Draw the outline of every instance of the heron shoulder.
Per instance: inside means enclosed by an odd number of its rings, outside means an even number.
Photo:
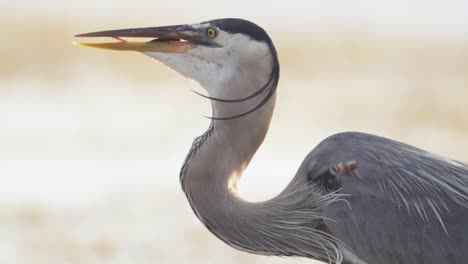
[[[303,166],[309,178],[319,175],[339,163],[353,160],[357,162],[356,177],[350,177],[345,182],[343,187],[354,188],[365,188],[370,192],[376,191],[376,195],[382,195],[399,205],[404,205],[410,211],[417,210],[420,206],[407,201],[414,199],[420,199],[437,202],[435,204],[448,199],[468,208],[468,165],[458,161],[452,160],[400,142],[378,136],[356,132],[346,132],[333,135],[325,139],[313,149],[303,162]]]
[[[461,162],[442,157],[421,149],[393,140],[368,134],[353,132],[346,132],[333,135],[324,140],[313,150],[308,158],[307,163],[313,164],[313,169],[316,175],[336,164],[350,160],[354,160],[358,163],[355,174],[344,178],[341,192],[351,194],[355,197],[376,197],[389,202],[411,214],[416,214],[423,218],[428,218],[428,212],[432,212],[432,216],[445,228],[442,213],[442,208],[450,208],[449,203],[453,203],[464,208],[468,208],[468,166]]]
[[[334,134],[321,141],[311,153],[324,158],[325,159],[334,159],[336,160],[349,158],[354,160],[362,158],[374,158],[378,160],[380,155],[386,156],[391,155],[400,156],[401,153],[410,156],[420,156],[421,158],[426,157],[430,159],[438,158],[438,159],[446,161],[451,161],[416,147],[391,139],[375,135],[359,132],[351,132],[342,132]],[[369,154],[373,154],[378,156],[369,156]]]
[[[468,229],[459,220],[468,217],[468,166],[461,162],[442,157],[424,150],[393,140],[369,134],[354,132],[346,132],[333,135],[323,140],[309,155],[304,162],[305,175],[320,175],[334,165],[349,160],[356,160],[358,164],[355,173],[343,176],[339,190],[333,193],[343,195],[344,203],[335,202],[324,210],[324,218],[333,220],[325,222],[331,233],[351,248],[368,263],[402,263],[400,256],[404,256],[408,263],[444,263],[443,259],[449,254],[453,260],[449,263],[466,263],[461,248],[466,248]],[[316,184],[312,191],[327,194],[324,188]],[[410,243],[416,250],[411,252],[407,251],[404,243]],[[423,242],[429,237],[437,237],[440,239]],[[424,247],[439,249],[429,253]],[[371,242],[366,245],[358,242],[364,240]],[[411,235],[399,230],[411,230]],[[399,241],[403,243],[393,243],[389,241]]]
[[[364,149],[373,147],[374,146],[388,143],[393,144],[397,143],[397,142],[381,137],[365,133],[349,131],[351,132],[342,132],[334,134],[322,140],[310,153],[306,159],[315,160],[322,163],[328,167],[338,162],[348,159],[356,159],[364,153]]]

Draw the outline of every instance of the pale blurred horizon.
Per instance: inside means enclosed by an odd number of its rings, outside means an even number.
[[[225,245],[205,229],[192,212],[179,186],[178,171],[193,139],[204,131],[210,122],[202,116],[210,114],[209,102],[191,93],[190,89],[203,91],[201,87],[141,54],[129,52],[112,52],[81,48],[73,45],[73,35],[96,30],[187,23],[222,17],[241,17],[252,20],[267,30],[275,43],[281,64],[279,99],[269,134],[242,179],[241,189],[247,199],[255,201],[271,198],[287,184],[308,152],[326,136],[343,131],[361,131],[391,138],[464,162],[468,161],[468,28],[468,1],[352,1],[300,1],[295,3],[275,2],[266,7],[259,2],[180,1],[162,2],[94,1],[86,0],[75,2],[45,0],[41,1],[10,1],[3,5],[0,18],[4,39],[0,44],[0,54],[4,62],[0,68],[0,263],[30,264],[47,263],[220,263],[315,263],[307,260],[262,257],[239,252]]]

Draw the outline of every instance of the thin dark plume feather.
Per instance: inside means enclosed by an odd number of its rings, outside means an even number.
[[[268,81],[264,86],[251,95],[247,97],[239,99],[235,99],[228,102],[230,103],[241,102],[257,96],[263,92],[266,88],[270,87],[266,96],[262,101],[253,108],[247,111],[237,115],[226,117],[212,117],[204,116],[207,118],[214,120],[229,120],[239,118],[247,115],[257,110],[267,103],[276,91],[279,79],[279,63],[276,57],[276,52],[275,55],[275,60],[273,64],[273,68]],[[212,98],[207,96],[201,95],[202,96],[209,99],[223,102],[224,99]],[[197,91],[196,93],[200,95]]]

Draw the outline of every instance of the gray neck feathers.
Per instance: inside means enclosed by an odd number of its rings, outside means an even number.
[[[338,196],[319,196],[310,191],[310,186],[294,179],[283,192],[270,200],[257,203],[251,203],[244,200],[240,195],[237,189],[237,184],[243,171],[261,144],[268,130],[276,100],[276,93],[267,103],[256,111],[243,117],[230,120],[213,121],[208,130],[195,140],[183,166],[180,175],[182,187],[194,212],[203,224],[215,235],[228,244],[238,249],[256,254],[311,257],[318,259],[340,263],[342,259],[336,244],[328,234],[315,228],[320,225],[319,211],[328,204],[336,200]],[[220,102],[213,102],[213,108],[216,116],[229,116],[251,108],[259,103],[263,96],[259,96],[245,102],[231,104]],[[250,91],[244,91],[247,95]]]

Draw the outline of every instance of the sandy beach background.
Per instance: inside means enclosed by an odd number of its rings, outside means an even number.
[[[343,131],[361,131],[392,138],[457,160],[468,161],[468,4],[462,1],[395,1],[391,3],[382,1],[299,1],[288,3],[256,3],[240,0],[230,3],[215,1],[98,1],[84,0],[79,2],[45,0],[2,3],[1,15],[0,70],[0,263],[22,264],[141,263],[315,263],[309,260],[261,257],[239,252],[225,245],[207,231],[194,216],[179,187],[178,172],[193,138],[203,133],[210,122],[202,116],[211,113],[207,100],[190,93],[190,89],[203,91],[201,87],[146,57],[136,53],[93,50],[72,45],[74,34],[97,30],[197,22],[220,17],[242,17],[256,22],[269,32],[279,53],[281,69],[278,106],[266,140],[243,177],[240,188],[247,199],[254,201],[267,199],[280,191],[292,177],[304,157],[319,141],[332,134]]]

